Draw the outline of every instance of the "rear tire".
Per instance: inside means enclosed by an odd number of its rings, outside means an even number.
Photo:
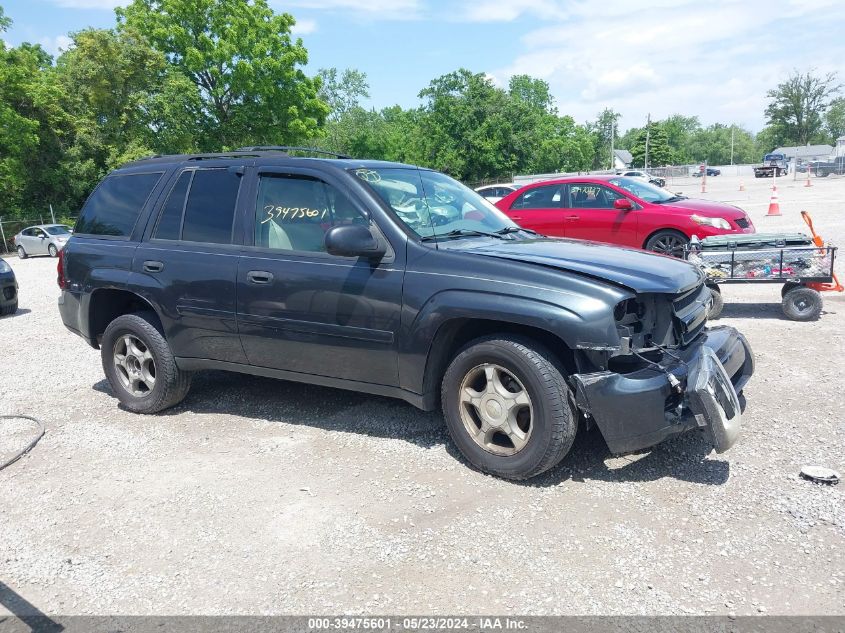
[[[0,316],[5,316],[13,314],[17,312],[18,308],[18,302],[16,299],[14,302],[8,305],[0,307]]]
[[[675,230],[668,229],[659,231],[650,237],[646,242],[644,246],[645,250],[676,257],[682,257],[684,247],[689,243],[689,239],[682,233]]]
[[[810,321],[818,319],[821,313],[823,306],[823,301],[821,295],[818,291],[800,285],[799,287],[790,289],[784,296],[782,302],[782,308],[785,315],[790,319],[796,321]]]
[[[176,405],[184,399],[191,385],[191,374],[178,368],[171,350],[164,336],[154,324],[157,320],[154,313],[140,312],[120,316],[111,322],[106,329],[101,341],[101,356],[104,371],[114,393],[126,408],[137,413],[155,413]]]
[[[441,391],[443,411],[451,437],[461,452],[472,465],[481,471],[512,480],[529,479],[555,466],[570,450],[577,431],[577,423],[569,389],[550,352],[532,340],[519,337],[492,336],[474,340],[465,346],[451,362],[443,378]]]
[[[17,251],[19,259],[26,259],[28,256],[23,246],[22,245],[17,247]]]

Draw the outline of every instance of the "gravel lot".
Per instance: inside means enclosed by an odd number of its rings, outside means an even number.
[[[676,438],[643,455],[612,458],[598,433],[581,434],[569,456],[556,469],[523,486],[470,471],[450,444],[440,414],[424,414],[401,402],[353,393],[222,373],[199,374],[185,403],[161,416],[138,416],[120,409],[103,376],[98,353],[63,328],[56,308],[55,259],[10,260],[21,286],[20,313],[1,320],[0,414],[29,414],[43,419],[48,432],[31,454],[0,473],[0,580],[47,614],[296,614],[327,613],[670,614],[845,614],[845,486],[819,486],[797,478],[800,467],[811,462],[845,471],[845,399],[843,395],[845,295],[827,293],[825,314],[815,323],[793,323],[782,318],[778,285],[727,287],[723,322],[746,333],[757,355],[758,372],[748,387],[744,434],[735,449],[716,456],[697,434]],[[708,198],[730,201],[748,210],[759,230],[802,230],[799,209],[810,210],[823,236],[845,246],[845,178],[818,179],[810,189],[790,177],[779,182],[783,218],[764,218],[771,181],[745,180],[747,191],[739,192],[739,177],[708,178]],[[0,422],[0,461],[32,431],[23,421]],[[670,182],[671,190],[697,195],[701,183],[692,179]]]

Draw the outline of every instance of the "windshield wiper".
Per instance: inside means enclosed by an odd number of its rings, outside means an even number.
[[[467,229],[456,229],[446,233],[423,236],[420,241],[432,241],[441,238],[448,238],[468,236],[482,236],[491,237],[499,239],[504,239],[504,235],[496,233]]]
[[[655,204],[659,204],[675,202],[681,200],[687,199],[687,197],[685,196],[676,196],[678,195],[670,197],[664,200],[655,200],[654,202]]]
[[[533,235],[540,235],[535,231],[517,226],[509,226],[494,232],[498,235],[505,235],[517,232],[524,232],[529,233]]]

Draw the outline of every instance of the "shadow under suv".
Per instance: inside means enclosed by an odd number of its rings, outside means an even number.
[[[678,432],[700,428],[720,452],[730,447],[739,433],[741,390],[753,372],[753,356],[745,339],[731,327],[706,328],[710,294],[697,267],[676,259],[588,242],[548,239],[519,227],[476,193],[441,173],[408,165],[343,158],[300,158],[281,148],[251,148],[227,154],[161,156],[134,162],[109,174],[90,196],[59,262],[60,312],[65,325],[101,351],[103,368],[116,396],[131,411],[151,414],[179,403],[186,396],[194,370],[221,369],[398,397],[426,411],[441,407],[454,442],[475,467],[503,477],[523,480],[555,466],[570,449],[579,423],[598,426],[612,453],[623,453],[649,447]]]

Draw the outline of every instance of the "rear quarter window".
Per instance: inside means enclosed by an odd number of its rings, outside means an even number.
[[[111,175],[104,179],[91,195],[83,208],[74,233],[81,234],[126,237],[130,235],[149,196],[162,176],[163,172],[135,174]]]

